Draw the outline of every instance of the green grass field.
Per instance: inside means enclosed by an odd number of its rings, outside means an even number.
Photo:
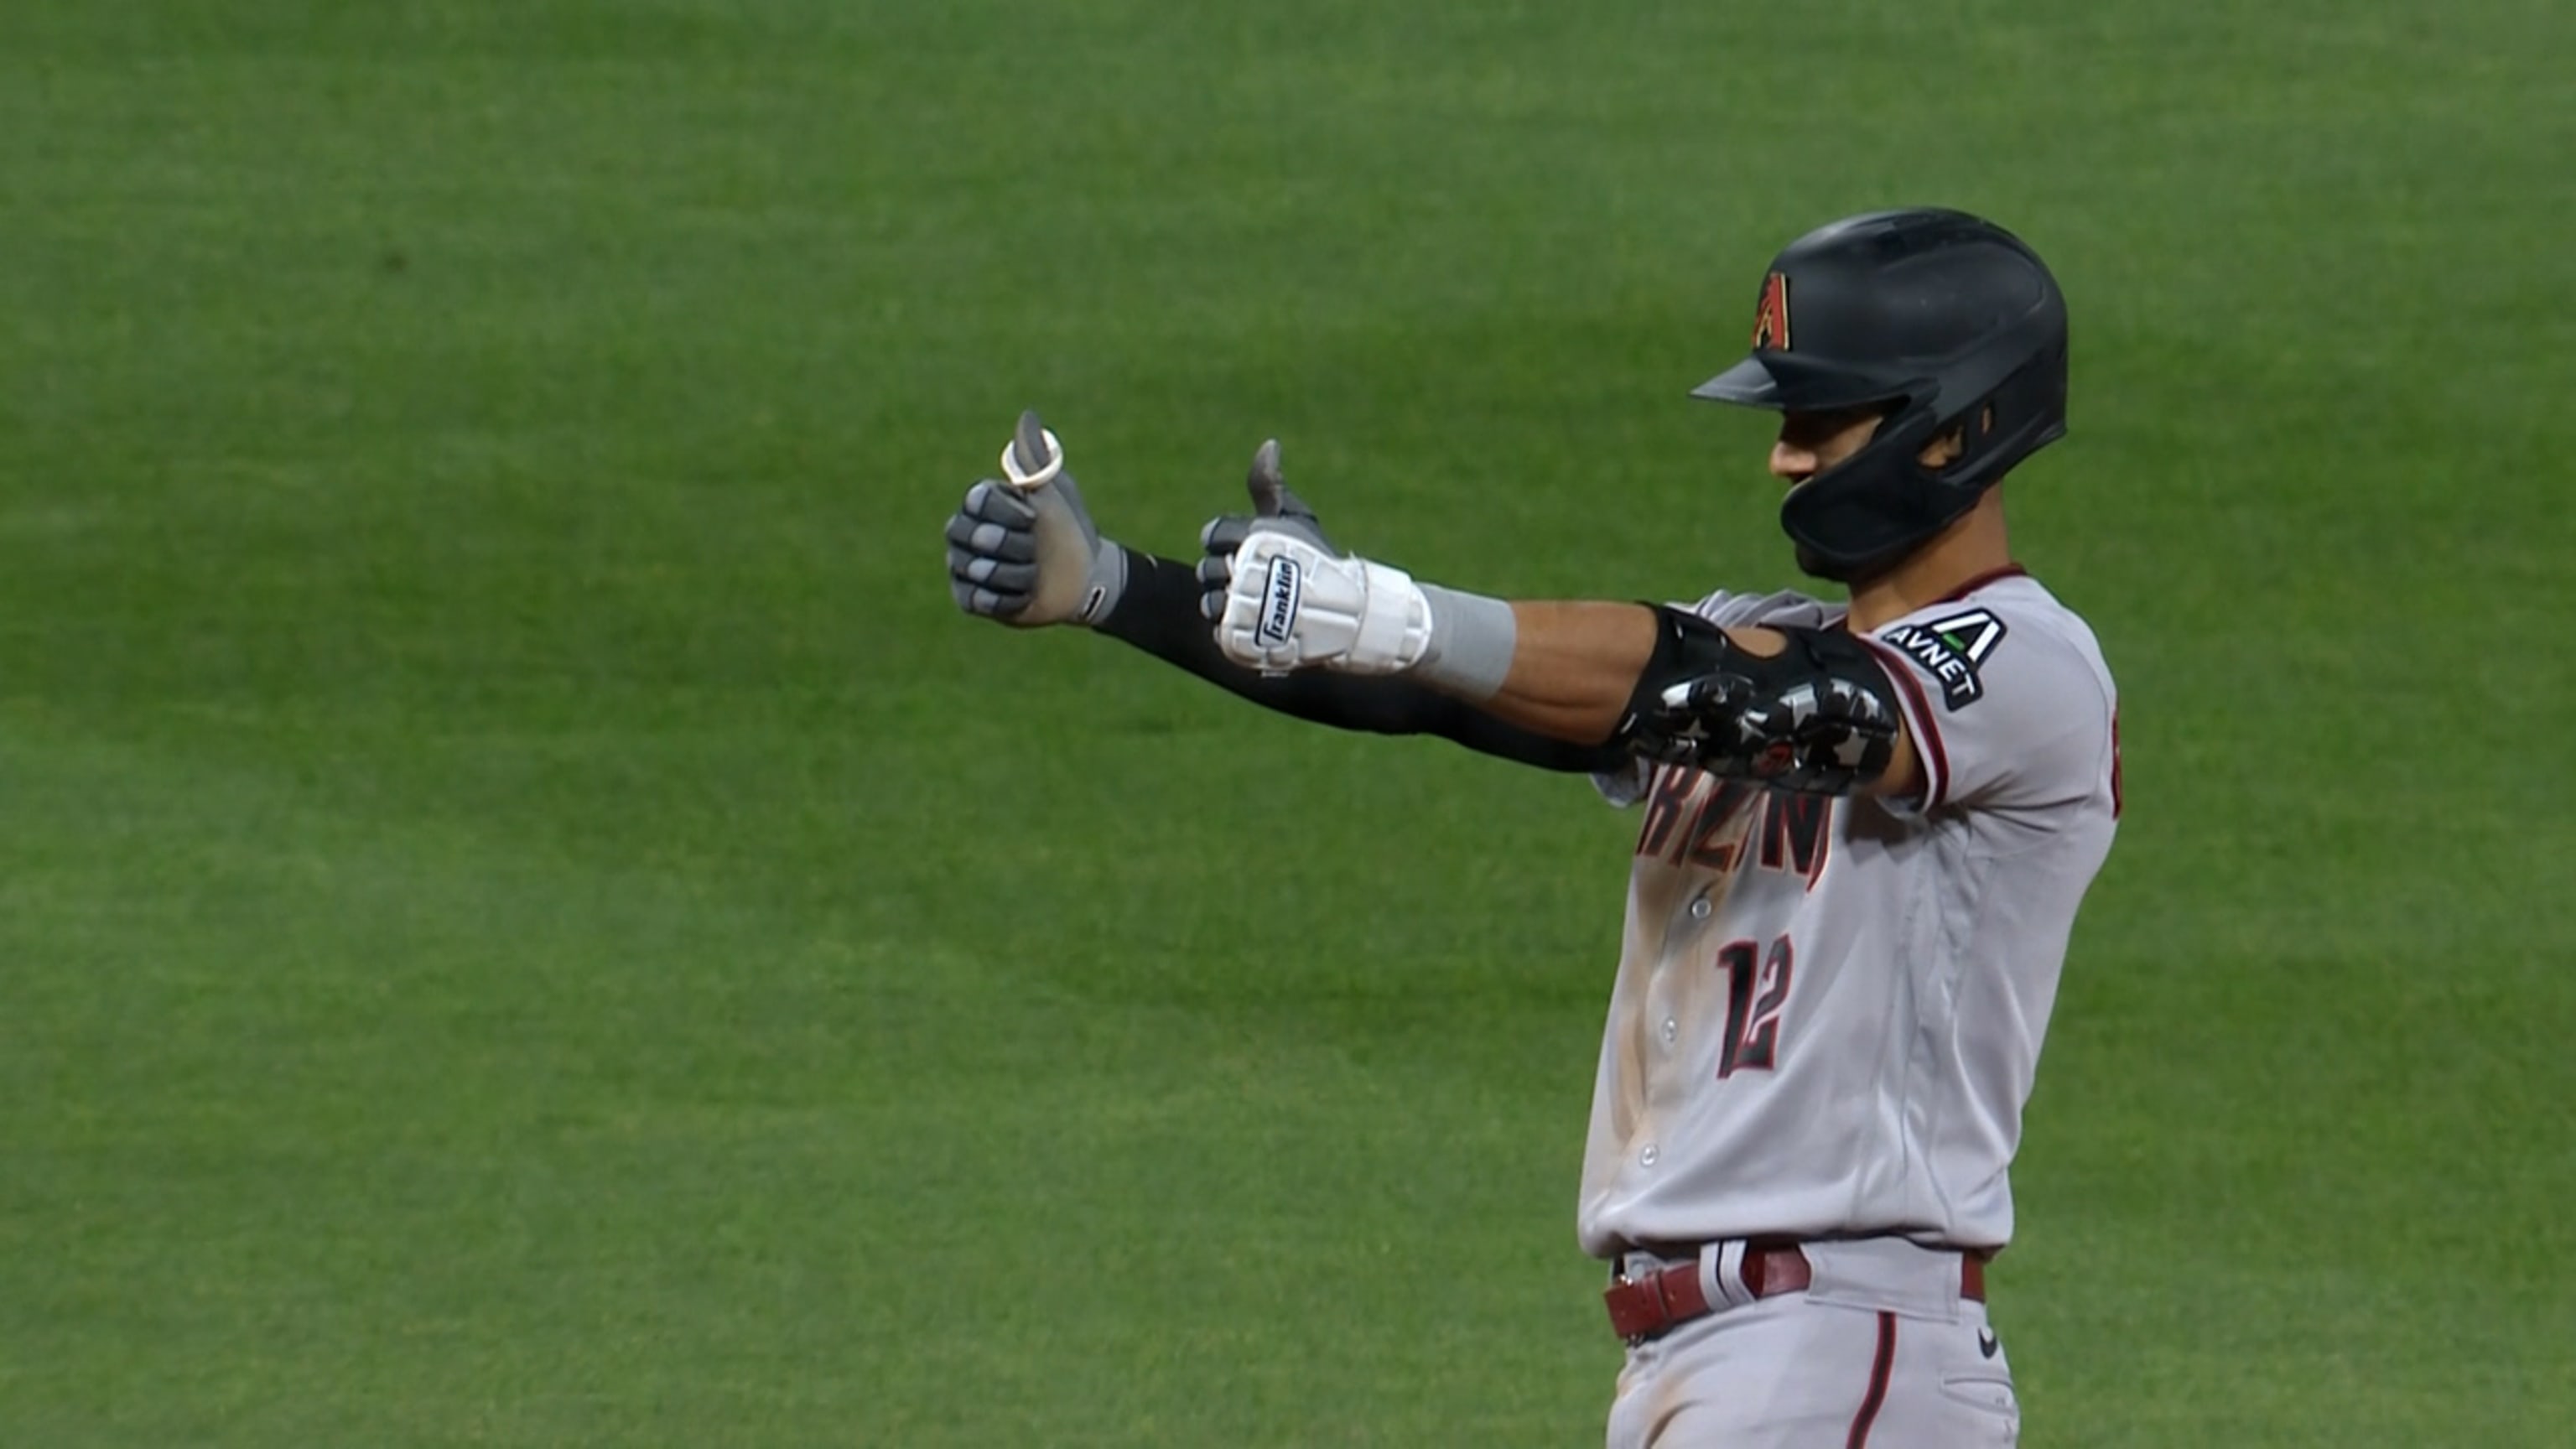
[[[1998,216],[2053,259],[2076,309],[2075,432],[2011,490],[2023,558],[2095,624],[2124,689],[2127,825],[2080,924],[2017,1178],[2023,1231],[1994,1277],[2034,1445],[2566,1445],[2576,1418],[2576,683],[2574,15],[2558,0],[1719,5],[1084,0],[11,1],[0,34],[0,1446],[1567,1445],[1597,1443],[1617,1356],[1571,1227],[1580,1139],[1634,826],[1583,788],[1427,743],[1338,737],[1263,715],[1100,638],[1015,635],[954,613],[935,535],[1026,404],[1044,408],[1114,535],[1182,555],[1264,435],[1346,543],[1489,592],[1660,597],[1790,582],[1760,421],[1683,398],[1738,350],[1763,260],[1814,222],[1875,205],[1945,202]]]

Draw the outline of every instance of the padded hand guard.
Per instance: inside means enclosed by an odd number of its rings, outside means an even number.
[[[1656,760],[1803,793],[1842,795],[1877,781],[1891,764],[1899,723],[1886,673],[1872,653],[1843,630],[1774,628],[1788,640],[1784,651],[1769,657],[1752,655],[1704,619],[1660,609],[1663,635],[1620,730],[1640,753]]]
[[[1236,552],[1215,639],[1232,662],[1275,675],[1317,665],[1364,676],[1398,673],[1421,661],[1433,638],[1429,600],[1406,572],[1354,556],[1336,556],[1310,544],[1301,533],[1266,525],[1255,529]]]

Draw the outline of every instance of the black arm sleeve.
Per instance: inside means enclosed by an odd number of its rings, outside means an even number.
[[[1127,582],[1118,604],[1096,629],[1249,700],[1300,719],[1343,729],[1389,735],[1433,735],[1498,758],[1560,772],[1589,773],[1623,769],[1631,754],[1624,744],[1577,745],[1521,730],[1467,703],[1397,676],[1352,676],[1319,669],[1268,677],[1227,660],[1215,642],[1213,628],[1200,613],[1200,588],[1192,566],[1127,548]]]

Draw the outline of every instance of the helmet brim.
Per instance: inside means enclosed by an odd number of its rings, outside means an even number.
[[[1691,390],[1691,397],[1775,411],[1820,412],[1840,411],[1893,402],[1908,397],[1912,390],[1908,384],[1843,366],[1825,363],[1784,352],[1759,351]]]

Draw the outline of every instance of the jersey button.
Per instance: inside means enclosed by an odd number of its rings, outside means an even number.
[[[1707,920],[1714,910],[1707,897],[1702,896],[1693,900],[1689,907],[1689,913],[1694,920]]]
[[[1677,1040],[1678,1030],[1678,1023],[1676,1019],[1668,1017],[1662,1022],[1661,1029],[1662,1039],[1667,1044],[1673,1043]]]
[[[1659,1147],[1653,1144],[1647,1144],[1640,1153],[1639,1160],[1641,1165],[1650,1168],[1655,1165],[1659,1158]]]

